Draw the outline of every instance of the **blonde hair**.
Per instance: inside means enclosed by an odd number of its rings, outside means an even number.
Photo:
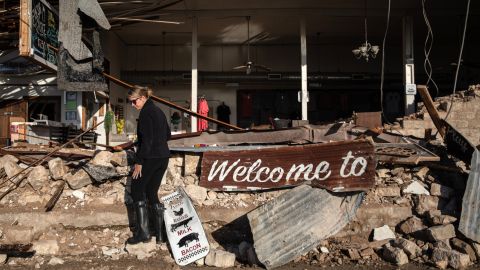
[[[132,98],[139,98],[143,96],[147,98],[148,98],[153,95],[151,94],[153,93],[152,89],[148,87],[144,87],[136,85],[132,87],[134,88],[128,92],[128,96]]]

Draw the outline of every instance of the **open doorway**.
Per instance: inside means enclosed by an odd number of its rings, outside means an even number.
[[[42,120],[49,120],[61,122],[61,96],[42,96],[33,98],[28,101],[28,121],[32,121],[41,119]]]

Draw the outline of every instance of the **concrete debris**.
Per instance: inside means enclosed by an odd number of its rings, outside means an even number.
[[[132,156],[132,151],[115,152],[99,151],[93,157],[73,159],[58,157],[25,173],[27,185],[19,187],[0,200],[0,245],[32,244],[29,251],[35,251],[33,258],[8,257],[0,253],[0,262],[30,269],[47,267],[60,264],[70,265],[71,258],[95,254],[102,260],[122,260],[129,257],[144,260],[155,255],[171,269],[176,269],[167,244],[157,245],[154,240],[136,245],[124,245],[125,241],[131,235],[125,204],[131,202],[130,192]],[[469,169],[452,159],[448,166],[439,164],[403,165],[378,162],[376,172],[376,186],[365,194],[355,215],[348,215],[350,221],[338,232],[315,242],[292,260],[316,267],[337,267],[343,264],[365,265],[378,268],[382,260],[397,265],[411,263],[458,269],[467,267],[480,258],[480,244],[457,232],[460,215],[460,206],[464,190],[465,174],[460,172]],[[197,267],[256,267],[261,265],[254,248],[251,229],[246,223],[235,223],[253,210],[277,199],[292,189],[244,193],[214,191],[199,186],[199,179],[201,156],[194,153],[172,154],[158,196],[168,195],[178,186],[183,186],[195,204],[210,243],[211,252],[207,256],[195,262]],[[0,183],[2,174],[11,176],[27,166],[27,162],[10,155],[5,155],[0,158]],[[53,210],[47,213],[43,212],[44,206],[63,179],[67,183]],[[447,152],[440,140],[429,142],[428,149],[437,154]],[[309,209],[303,204],[297,207],[309,214]],[[425,124],[423,119],[407,119],[404,123],[415,120]],[[317,236],[313,230],[307,241]],[[0,193],[7,188],[0,184]],[[423,135],[425,128],[417,125]],[[273,216],[279,213],[266,212]],[[292,200],[291,205],[299,202]]]
[[[391,245],[386,245],[383,250],[382,254],[384,259],[388,261],[397,265],[403,265],[409,262],[409,260],[406,254],[402,249],[390,246]]]
[[[33,167],[28,176],[27,180],[35,191],[39,190],[48,183],[49,179],[49,171],[44,167],[40,165]]]
[[[35,251],[35,254],[40,255],[55,255],[59,254],[59,245],[57,241],[55,240],[41,240],[33,242],[32,250]]]
[[[400,187],[396,186],[391,186],[387,187],[377,187],[375,190],[376,195],[382,197],[399,197],[401,196],[400,191]]]
[[[422,195],[418,195],[414,197],[414,200],[416,207],[415,209],[419,216],[424,216],[431,210],[441,210],[446,204],[446,202],[438,197],[434,196]]]
[[[428,236],[430,240],[435,241],[439,241],[448,239],[452,238],[456,236],[454,227],[451,223],[447,225],[440,225],[431,227],[426,230]]]
[[[321,249],[319,250],[323,253],[324,253],[328,254],[329,252],[328,248],[323,246],[319,248]]]
[[[201,206],[207,197],[207,190],[206,188],[195,185],[190,185],[186,186],[185,190],[189,197],[191,198],[194,205],[198,205]]]
[[[444,225],[453,223],[457,221],[457,218],[453,216],[447,215],[433,215],[433,216],[429,214],[429,220],[432,225]]]
[[[15,225],[14,226],[4,227],[4,236],[2,240],[3,243],[14,244],[27,244],[32,242],[34,236],[34,232],[33,227],[29,226]]]
[[[427,195],[430,195],[429,191],[421,184],[417,181],[413,181],[413,182],[403,189],[403,193],[406,194]]]
[[[155,238],[152,238],[149,242],[143,243],[139,243],[134,245],[126,244],[125,249],[128,253],[134,255],[140,260],[142,260],[150,257],[153,256],[156,249],[156,243]]]
[[[111,248],[104,246],[101,247],[102,251],[102,254],[109,257],[113,257],[121,253],[121,250],[118,248]]]
[[[401,223],[399,227],[399,231],[406,235],[410,234],[420,231],[428,227],[423,223],[422,219],[419,218],[415,216],[413,216],[409,218]]]
[[[18,163],[19,160],[15,156],[7,154],[8,155],[5,155],[1,157],[0,158],[0,168],[4,168],[4,164],[7,162]]]
[[[85,193],[82,191],[78,190],[74,190],[72,193],[72,196],[80,200],[84,200],[85,198]]]
[[[374,241],[378,241],[388,239],[392,239],[396,238],[395,233],[390,229],[388,225],[384,225],[384,226],[377,228],[374,229],[373,234],[373,239]]]
[[[65,263],[66,262],[62,259],[57,257],[53,257],[49,260],[48,265],[61,265]]]
[[[48,162],[48,167],[50,171],[51,175],[53,179],[58,180],[62,179],[64,175],[68,173],[69,168],[65,165],[63,160],[60,158],[54,158]]]
[[[430,189],[430,193],[432,196],[436,196],[448,199],[449,198],[453,195],[454,191],[454,189],[448,187],[437,183],[432,183]]]
[[[93,163],[87,163],[82,167],[94,181],[94,182],[98,183],[102,183],[109,179],[119,176],[117,172],[116,168],[109,164],[109,166],[97,165]]]
[[[235,261],[235,254],[225,251],[213,249],[211,249],[207,256],[205,258],[205,264],[208,266],[218,267],[223,268],[227,268],[234,267]]]
[[[453,249],[465,254],[468,254],[470,258],[471,261],[476,261],[477,259],[476,253],[472,246],[468,244],[468,243],[457,238],[454,238],[450,240],[451,246]]]
[[[395,239],[392,243],[392,246],[395,247],[402,249],[405,253],[411,259],[413,259],[421,255],[422,250],[418,247],[418,245],[411,241],[403,238],[397,238],[399,239]]]
[[[82,169],[79,169],[79,170],[75,172],[71,172],[65,175],[63,179],[67,182],[70,188],[74,190],[77,189],[84,187],[93,183],[92,180],[86,171]]]
[[[450,250],[439,248],[434,248],[431,257],[432,262],[440,269],[445,269],[449,266],[455,269],[461,269],[466,267],[471,264],[469,255],[460,253],[458,251]]]
[[[127,152],[125,151],[119,151],[121,152],[116,152],[112,153],[111,160],[110,158],[110,163],[115,166],[123,167],[128,166],[128,159]]]

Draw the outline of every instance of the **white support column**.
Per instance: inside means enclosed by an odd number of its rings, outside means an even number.
[[[197,113],[197,102],[198,84],[197,53],[197,36],[198,22],[197,17],[193,17],[192,22],[192,58],[191,81],[191,110]],[[191,132],[197,132],[197,118],[191,115]]]
[[[301,53],[301,104],[302,116],[302,120],[308,120],[308,115],[307,104],[308,100],[307,77],[307,52],[306,29],[306,24],[305,19],[301,19],[300,26],[300,31]]]
[[[416,89],[414,73],[415,73],[414,66],[414,58],[413,31],[413,20],[411,16],[406,16],[402,18],[403,54],[403,67],[404,65],[403,74],[404,83],[405,99],[405,115],[415,113],[415,99]]]

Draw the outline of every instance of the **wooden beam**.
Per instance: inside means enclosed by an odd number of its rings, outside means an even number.
[[[153,95],[151,96],[152,100],[159,102],[163,104],[181,111],[199,118],[204,119],[211,122],[236,130],[242,130],[244,129],[238,127],[210,117],[201,115],[193,111],[191,111],[167,100],[160,98],[156,96]],[[102,74],[107,78],[113,82],[123,87],[127,88],[132,89],[134,86],[118,79],[104,72]]]
[[[437,110],[436,110],[435,106],[426,86],[424,85],[418,85],[417,88],[418,91],[433,122],[435,126],[439,132],[443,139],[444,137],[445,139],[445,127],[442,122]]]

